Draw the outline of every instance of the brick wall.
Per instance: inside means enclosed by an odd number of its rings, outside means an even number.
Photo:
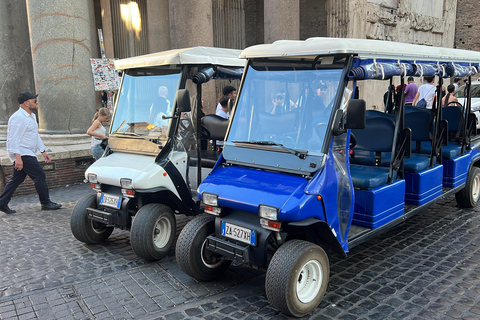
[[[458,0],[457,3],[456,22],[455,31],[455,40],[454,42],[455,48],[480,51],[480,25],[479,4],[479,0]]]
[[[63,187],[67,185],[78,184],[83,183],[84,177],[84,172],[93,161],[92,157],[81,157],[77,158],[71,158],[55,160],[48,164],[41,162],[42,165],[46,165],[45,170],[48,188]],[[27,194],[36,193],[35,187],[32,180],[27,176],[26,180],[16,189],[14,196]],[[13,173],[13,166],[0,166],[0,176],[2,176],[4,183],[0,183],[1,188],[0,192],[3,191],[4,185],[5,182],[9,180]],[[53,166],[49,166],[50,164],[54,165],[54,170],[50,170]]]

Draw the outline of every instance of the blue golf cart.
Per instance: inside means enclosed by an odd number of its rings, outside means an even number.
[[[221,156],[207,178],[199,185],[198,194],[204,203],[206,215],[198,216],[187,224],[179,236],[176,247],[176,261],[184,272],[200,281],[214,280],[229,267],[232,261],[266,271],[265,288],[267,297],[272,306],[286,314],[299,317],[309,313],[318,306],[327,288],[329,276],[329,255],[336,254],[346,256],[353,247],[395,226],[441,199],[454,195],[460,206],[475,207],[480,199],[480,140],[477,136],[475,116],[471,113],[470,96],[467,88],[465,103],[442,106],[441,90],[437,90],[432,104],[425,108],[405,105],[404,90],[388,91],[386,98],[396,102],[384,112],[383,101],[385,90],[397,84],[403,89],[405,77],[414,76],[419,84],[422,77],[435,76],[440,88],[446,79],[457,77],[471,77],[479,71],[480,52],[363,39],[312,38],[304,41],[282,41],[246,48],[240,56],[246,60],[246,67]]]

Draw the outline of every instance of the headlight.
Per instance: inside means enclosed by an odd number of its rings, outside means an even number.
[[[92,173],[88,173],[87,178],[87,180],[91,183],[96,183],[94,184],[98,183],[97,176],[96,174]]]
[[[202,193],[202,200],[205,206],[204,208],[204,212],[207,213],[217,216],[221,215],[221,209],[218,205],[218,195],[207,193]]]
[[[120,180],[120,184],[122,188],[129,189],[133,189],[132,183],[132,179],[126,178],[121,178]]]
[[[202,201],[203,201],[205,205],[216,206],[214,207],[218,206],[218,195],[213,194],[209,193],[202,193]]]
[[[278,208],[265,205],[259,205],[259,216],[266,219],[271,220],[278,220]]]

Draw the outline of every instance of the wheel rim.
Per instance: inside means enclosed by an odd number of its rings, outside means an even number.
[[[321,288],[323,279],[323,270],[322,266],[319,262],[315,260],[311,260],[306,263],[302,268],[299,273],[297,278],[296,289],[297,296],[299,300],[303,303],[308,303],[315,299]]]
[[[220,266],[224,260],[223,256],[218,255],[211,251],[206,249],[206,245],[207,241],[206,238],[202,245],[201,250],[201,258],[204,265],[209,268],[212,269],[216,268]]]
[[[473,180],[472,187],[472,199],[474,199],[474,202],[477,202],[480,196],[480,176],[478,175],[476,175]]]
[[[156,247],[161,248],[165,247],[169,241],[171,234],[172,230],[172,226],[170,220],[166,217],[160,217],[162,218],[158,219],[155,225],[153,237],[153,241]]]

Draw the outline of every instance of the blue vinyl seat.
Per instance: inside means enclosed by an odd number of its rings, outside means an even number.
[[[367,153],[370,152],[376,155],[380,154],[383,152],[391,152],[395,126],[394,122],[390,119],[385,117],[378,117],[374,118],[366,118],[366,127],[363,129],[353,129],[352,132],[355,135],[357,143],[354,150]],[[353,184],[355,188],[368,190],[376,188],[388,182],[389,174],[389,167],[384,167],[377,165],[350,164],[350,171]]]

